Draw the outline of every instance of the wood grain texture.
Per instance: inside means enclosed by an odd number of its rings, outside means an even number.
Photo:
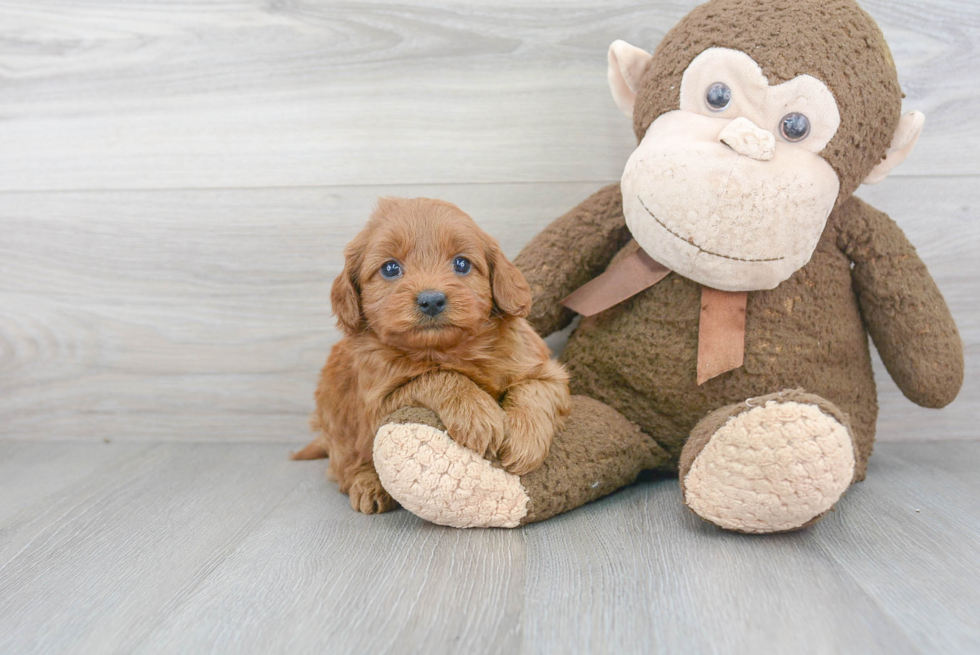
[[[698,0],[531,2],[262,2],[258,0],[135,2],[115,0],[3,0],[0,4],[0,190],[175,188],[607,180],[618,178],[634,142],[631,127],[614,106],[606,84],[606,48],[618,37],[650,50]],[[867,0],[863,4],[878,21],[890,43],[907,97],[906,108],[923,110],[930,118],[915,156],[898,171],[900,175],[980,173],[980,159],[954,154],[978,150],[980,127],[973,118],[980,81],[974,61],[980,39],[980,6],[970,0]]]
[[[980,629],[975,621],[980,603],[980,556],[980,522],[974,508],[980,489],[978,447],[976,443],[948,443],[937,449],[921,443],[879,445],[866,481],[853,490],[854,504],[850,497],[828,521],[819,541],[820,547],[857,581],[865,592],[889,612],[921,652],[980,653]],[[949,622],[934,618],[940,615],[948,616]],[[839,548],[842,541],[850,544],[850,548]]]
[[[458,202],[501,238],[502,245],[512,256],[550,216],[557,216],[593,191],[594,184],[558,185],[492,185],[315,189],[0,194],[0,222],[7,228],[0,240],[0,434],[8,437],[163,438],[303,439],[318,371],[338,336],[330,313],[328,288],[342,267],[342,249],[365,222],[378,195],[388,193],[442,197]]]
[[[119,460],[144,453],[149,446],[145,444],[122,443],[109,447],[93,447],[92,442],[62,442],[40,450],[33,442],[3,441],[0,447],[0,525],[6,524],[10,518],[25,510],[32,515],[39,515],[52,504],[51,498],[65,489],[76,486],[95,472],[115,464]],[[0,543],[9,533],[0,531]]]
[[[0,493],[0,652],[173,653],[599,653],[968,653],[980,648],[975,616],[980,597],[980,515],[976,503],[980,443],[881,444],[867,481],[851,490],[832,515],[812,529],[786,535],[759,537],[723,533],[682,508],[676,480],[647,481],[550,521],[521,529],[463,531],[429,525],[403,511],[372,517],[356,514],[323,474],[323,462],[287,463],[284,444],[74,444],[76,458],[51,458],[60,443],[0,442],[2,466],[29,471],[63,471],[74,480],[54,491],[26,476],[18,483],[39,496],[33,504]],[[73,459],[104,462],[70,474]]]
[[[305,652],[358,653],[517,653],[521,642],[521,613],[526,549],[520,531],[464,531],[427,524],[405,511],[371,517],[353,513],[347,498],[322,480],[297,488],[278,511],[238,547],[232,557],[150,633],[139,652],[164,653],[199,651],[240,653]],[[313,464],[308,467],[322,472],[324,466]],[[201,621],[202,616],[214,617],[213,621]]]
[[[739,653],[916,653],[894,619],[814,543],[821,528],[806,533],[753,538],[723,532],[703,522],[683,507],[676,481],[655,482],[656,491],[636,487],[601,502],[591,511],[560,516],[535,528],[543,533],[528,552],[529,570],[525,621],[527,641],[542,645],[536,652]]]
[[[4,521],[0,555],[0,652],[130,652],[167,613],[233,552],[238,542],[269,514],[303,479],[287,459],[281,445],[237,446],[184,444],[177,446],[157,445],[98,469],[64,491],[16,514],[12,521]],[[59,445],[39,444],[42,448],[20,465],[33,468],[50,466],[43,455]],[[91,444],[90,448],[119,448],[127,445]],[[10,457],[8,442],[1,445],[5,456]]]
[[[19,438],[303,440],[317,373],[337,335],[329,309],[329,285],[341,268],[343,246],[363,224],[378,194],[427,195],[457,202],[500,240],[511,257],[542,227],[597,189],[594,183],[510,185],[367,186],[308,189],[198,190],[0,194],[0,403],[0,437]],[[980,404],[980,309],[976,297],[976,280],[980,278],[980,229],[976,220],[980,185],[942,178],[908,178],[861,190],[861,195],[896,218],[917,246],[947,298],[967,344],[967,381],[959,399],[945,411],[919,409],[902,396],[879,363],[882,439],[976,439],[975,413]]]

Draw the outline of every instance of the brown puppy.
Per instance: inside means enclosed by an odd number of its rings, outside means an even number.
[[[550,358],[547,346],[525,320],[531,306],[531,291],[521,273],[504,257],[497,242],[479,228],[469,216],[450,203],[436,200],[383,198],[363,231],[346,247],[344,272],[332,284],[332,307],[346,336],[334,346],[320,377],[311,424],[318,436],[293,459],[311,459],[330,456],[330,472],[355,509],[368,514],[393,510],[397,504],[382,487],[372,460],[373,439],[384,417],[405,406],[423,406],[437,412],[453,439],[481,455],[498,458],[505,469],[521,476],[539,467],[549,451],[551,440],[569,410],[568,374]]]

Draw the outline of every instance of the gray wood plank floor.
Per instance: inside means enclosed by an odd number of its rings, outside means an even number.
[[[372,517],[359,515],[323,476],[323,462],[288,463],[284,444],[0,442],[0,653],[576,653],[964,653],[980,651],[980,511],[977,504],[980,442],[879,444],[867,481],[853,488],[830,517],[811,529],[786,535],[753,537],[721,532],[682,509],[676,479],[648,480],[584,508],[523,529],[462,531],[429,525],[403,511]]]

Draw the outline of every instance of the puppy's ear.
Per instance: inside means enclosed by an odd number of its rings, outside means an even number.
[[[364,325],[364,321],[360,299],[359,271],[367,238],[366,233],[362,232],[345,247],[345,263],[343,271],[333,282],[331,293],[332,308],[339,325],[346,335],[351,336],[360,331]]]
[[[505,257],[497,242],[491,238],[487,244],[487,255],[490,271],[490,277],[494,304],[501,313],[519,317],[527,317],[530,312],[532,300],[531,290],[523,275],[512,262]]]

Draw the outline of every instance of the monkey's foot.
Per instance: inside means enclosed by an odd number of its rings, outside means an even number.
[[[854,480],[855,456],[846,418],[833,404],[817,396],[797,390],[766,396],[723,408],[711,413],[696,426],[682,452],[679,472],[684,501],[700,517],[726,529],[749,533],[769,533],[793,530],[808,526],[829,512]]]
[[[517,527],[526,515],[529,498],[518,477],[498,468],[473,451],[457,444],[448,434],[434,413],[420,408],[407,408],[394,413],[375,435],[373,456],[375,467],[384,487],[393,498],[414,514],[433,523],[460,528],[477,527]]]

